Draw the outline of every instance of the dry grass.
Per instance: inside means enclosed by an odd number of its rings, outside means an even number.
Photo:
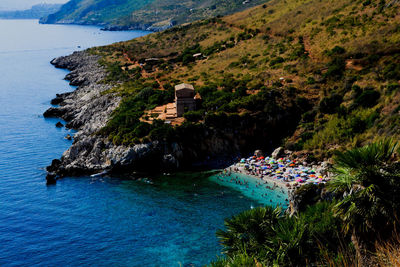
[[[375,266],[380,267],[400,267],[400,238],[397,234],[390,240],[381,242],[376,244],[376,251],[372,257],[371,255],[371,259]],[[332,256],[327,253],[323,254],[323,257],[320,262],[321,266],[338,267],[363,267],[358,264],[357,256],[354,249],[345,248],[344,245],[340,247],[338,256],[336,258],[332,258]]]
[[[377,245],[377,250],[375,260],[376,258],[376,263],[381,267],[396,267],[400,266],[400,238],[397,234],[396,237],[391,241],[387,241]]]

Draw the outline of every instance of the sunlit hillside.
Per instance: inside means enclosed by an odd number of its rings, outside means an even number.
[[[395,1],[353,1],[347,0],[323,1],[276,0],[227,17],[216,18],[176,27],[161,33],[152,34],[142,38],[105,47],[90,50],[104,56],[103,64],[107,65],[110,71],[109,82],[116,81],[124,82],[111,91],[126,95],[126,101],[115,114],[114,120],[130,109],[145,112],[172,100],[165,90],[180,82],[193,83],[203,99],[203,110],[186,115],[186,119],[195,124],[210,126],[212,121],[224,116],[235,117],[233,124],[240,125],[245,116],[268,118],[288,112],[300,118],[289,121],[295,126],[283,129],[281,139],[286,133],[286,139],[282,141],[288,149],[300,151],[314,151],[316,156],[327,157],[336,149],[362,144],[383,135],[397,136],[399,132],[400,89],[400,53],[399,49],[400,27],[399,3]],[[118,142],[128,142],[134,138],[136,143],[152,131],[151,126],[137,136],[134,128],[118,126],[111,121],[103,132]],[[163,97],[155,97],[138,108],[135,96],[149,84],[154,89],[150,95],[162,93]],[[145,58],[157,58],[157,62],[146,62]],[[134,120],[138,122],[142,112]],[[201,57],[192,57],[201,52]]]

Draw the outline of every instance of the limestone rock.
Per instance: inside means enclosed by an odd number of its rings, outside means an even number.
[[[275,149],[271,155],[273,159],[278,159],[282,157],[283,155],[284,157],[284,148],[282,147],[278,147],[280,148]]]
[[[48,173],[46,177],[46,184],[49,185],[56,184],[56,179],[57,175],[54,173]]]
[[[254,154],[258,159],[258,157],[262,157],[263,155],[263,154],[262,150],[256,150],[254,153]]]

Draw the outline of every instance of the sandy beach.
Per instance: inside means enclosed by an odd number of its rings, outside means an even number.
[[[272,185],[272,190],[273,189],[275,189],[273,187],[278,187],[282,189],[283,189],[289,193],[292,189],[287,186],[289,184],[280,180],[275,179],[271,176],[265,175],[257,175],[247,171],[243,168],[240,167],[235,164],[223,170],[229,175],[236,174],[240,174],[256,180],[261,181],[267,182]]]
[[[297,189],[303,185],[312,183],[314,184],[325,183],[329,178],[327,174],[326,169],[321,163],[317,164],[309,164],[306,162],[291,158],[289,156],[275,157],[252,156],[248,158],[243,158],[238,162],[225,169],[223,172],[229,175],[236,173],[257,179],[271,184],[273,190],[277,187],[281,188],[287,191],[288,195],[289,195],[291,191]]]

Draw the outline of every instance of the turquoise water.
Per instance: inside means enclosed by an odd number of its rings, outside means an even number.
[[[74,50],[130,39],[147,33],[145,32],[101,32],[98,27],[50,25],[40,25],[35,21],[0,21],[0,235],[0,266],[181,266],[199,266],[210,262],[221,251],[214,232],[223,226],[223,219],[253,206],[260,205],[256,198],[242,194],[234,188],[216,184],[204,174],[181,174],[151,178],[152,183],[119,178],[67,178],[58,182],[56,186],[45,187],[45,169],[54,158],[58,158],[71,143],[63,138],[69,131],[55,127],[56,119],[43,119],[42,114],[50,105],[50,100],[58,93],[73,90],[63,78],[67,72],[53,67],[48,63],[52,58],[70,53]]]
[[[288,193],[286,188],[282,188],[275,186],[273,182],[268,182],[254,177],[239,173],[234,173],[228,174],[220,173],[218,174],[212,175],[209,179],[214,182],[219,184],[233,189],[239,192],[245,196],[256,201],[261,204],[265,205],[269,205],[274,207],[279,205],[280,206],[286,208],[288,204]]]

